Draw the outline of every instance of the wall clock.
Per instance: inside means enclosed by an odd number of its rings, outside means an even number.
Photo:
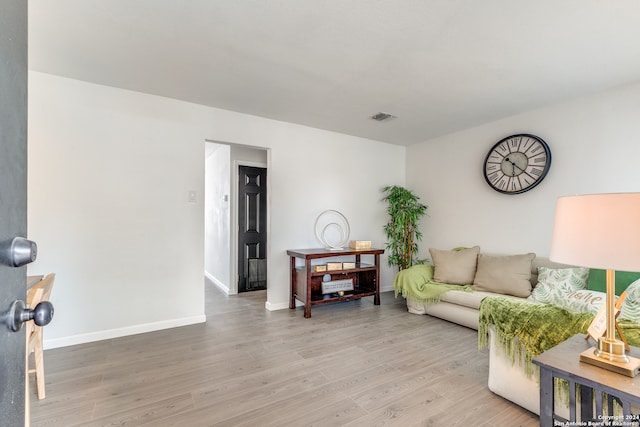
[[[500,193],[509,194],[520,194],[533,188],[543,180],[551,166],[551,152],[546,142],[537,136],[529,134],[516,134],[505,138],[496,143],[489,151],[484,162],[484,177],[489,186]]]

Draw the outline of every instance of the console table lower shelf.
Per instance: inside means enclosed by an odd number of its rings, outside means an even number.
[[[384,253],[384,249],[377,249],[355,250],[351,249],[339,250],[315,249],[302,249],[298,250],[288,250],[286,254],[290,255],[291,279],[290,309],[295,309],[297,299],[304,304],[304,318],[311,318],[311,307],[315,305],[355,300],[370,296],[374,296],[374,305],[380,305],[379,274],[379,267],[380,255]],[[348,268],[328,271],[314,271],[313,259],[343,257],[353,259]],[[333,282],[345,280],[353,284],[352,289],[342,291],[341,294],[330,292],[323,293],[323,277],[328,274]],[[373,259],[373,263],[362,263],[362,255],[368,256]],[[297,260],[302,260],[302,264],[298,265]]]

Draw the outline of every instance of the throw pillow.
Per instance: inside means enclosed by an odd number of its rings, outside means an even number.
[[[559,306],[568,310],[581,313],[587,312],[595,314],[606,301],[606,294],[602,292],[581,289],[573,291],[565,295],[559,302]]]
[[[620,313],[619,317],[631,320],[636,322],[640,322],[640,278],[629,285],[626,290],[626,296],[623,302]]]
[[[493,256],[481,254],[478,257],[478,263],[476,275],[473,284],[473,289],[521,297],[528,297],[531,293],[531,266],[532,262],[535,257],[534,253],[505,256]]]
[[[552,269],[554,268],[538,267],[538,282],[529,298],[539,302],[552,304],[561,306],[569,293],[579,290],[583,290],[587,288],[587,283],[589,275],[589,269],[583,267]]]
[[[635,272],[615,271],[615,294],[620,295],[632,283],[639,279],[640,279],[640,272]],[[606,292],[606,274],[605,270],[599,269],[591,269],[589,272],[588,285],[587,289]]]
[[[476,270],[478,254],[480,250],[480,246],[476,246],[466,249],[453,251],[447,250],[440,250],[432,248],[429,249],[434,266],[434,275],[433,280],[437,282],[450,284],[463,285],[467,285],[473,282]]]

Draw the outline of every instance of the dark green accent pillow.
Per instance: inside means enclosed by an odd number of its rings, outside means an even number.
[[[615,271],[615,294],[619,295],[632,283],[638,279],[640,279],[640,272],[635,272]],[[606,271],[599,269],[590,269],[587,287],[590,290],[606,292]]]

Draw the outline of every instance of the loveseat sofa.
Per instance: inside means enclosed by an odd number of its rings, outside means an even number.
[[[405,297],[408,311],[413,314],[426,314],[446,320],[478,330],[479,308],[482,300],[487,297],[501,296],[511,298],[527,299],[538,282],[538,267],[562,268],[567,266],[537,257],[532,253],[517,255],[509,255],[481,254],[478,246],[466,249],[456,249],[449,251],[430,249],[432,265],[417,266],[399,273],[394,280],[396,295],[401,294]],[[447,290],[434,298],[430,296],[424,297],[419,288],[421,283],[430,284]]]
[[[485,255],[480,253],[480,248],[476,247],[446,251],[430,249],[432,265],[415,266],[398,274],[394,281],[395,292],[406,298],[407,308],[410,313],[432,315],[480,331],[479,342],[488,344],[490,354],[488,386],[491,391],[539,415],[539,396],[538,373],[531,367],[530,360],[535,354],[513,350],[519,346],[517,338],[510,340],[501,332],[499,317],[485,315],[480,320],[480,310],[493,309],[492,301],[514,306],[521,311],[537,305],[545,305],[561,314],[574,320],[577,333],[588,325],[593,315],[605,300],[603,292],[587,289],[590,270],[559,264],[533,254],[507,255]],[[621,284],[620,291],[628,286],[631,291],[623,306],[621,317],[637,321],[640,315],[640,280],[635,281],[630,287],[628,282],[634,278],[628,278],[626,283]],[[545,350],[538,348],[538,353]]]

